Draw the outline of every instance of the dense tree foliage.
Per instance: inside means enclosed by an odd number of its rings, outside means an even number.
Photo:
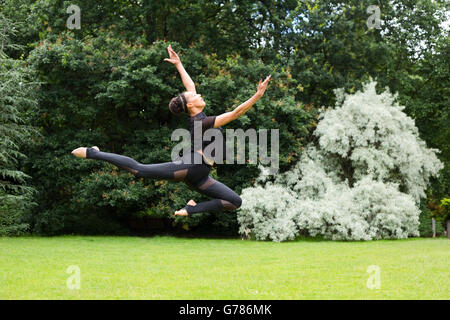
[[[27,216],[30,212],[31,207],[35,204],[33,200],[33,195],[36,190],[28,185],[29,175],[22,171],[21,162],[26,156],[21,150],[25,142],[30,140],[32,135],[38,134],[36,129],[27,124],[28,120],[24,114],[36,108],[36,102],[34,98],[34,82],[31,78],[29,69],[25,66],[23,61],[11,59],[4,53],[7,49],[19,47],[11,42],[11,36],[17,32],[14,22],[6,18],[0,12],[0,138],[0,235],[17,235],[26,232],[29,226],[27,222]]]

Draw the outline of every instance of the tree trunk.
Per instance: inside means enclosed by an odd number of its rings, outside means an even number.
[[[447,223],[447,238],[449,238],[450,240],[450,220],[448,220]]]
[[[432,224],[433,238],[437,237],[436,236],[436,223],[435,218],[432,218]]]

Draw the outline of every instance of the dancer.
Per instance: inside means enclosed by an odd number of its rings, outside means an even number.
[[[238,118],[248,111],[264,94],[271,76],[267,77],[264,81],[260,80],[257,91],[252,97],[232,111],[224,113],[218,116],[207,116],[203,111],[206,104],[201,95],[197,94],[194,83],[184,68],[179,57],[169,44],[168,48],[169,58],[163,60],[175,65],[187,90],[171,100],[169,104],[169,110],[175,115],[186,114],[190,127],[192,143],[191,152],[184,154],[177,161],[153,164],[142,164],[131,158],[126,156],[100,151],[97,146],[89,147],[80,147],[72,151],[73,155],[82,158],[104,160],[130,172],[137,177],[160,179],[185,182],[191,188],[214,199],[208,201],[196,203],[192,198],[183,209],[175,211],[174,215],[188,216],[195,213],[209,211],[216,212],[234,210],[241,206],[242,200],[238,194],[222,183],[209,176],[211,168],[214,164],[212,160],[207,158],[202,150],[213,141],[203,141],[203,132],[213,127],[222,132],[222,126]],[[201,121],[202,141],[202,149],[194,150],[193,136],[194,132],[194,121]],[[193,162],[196,157],[201,157],[202,163]]]

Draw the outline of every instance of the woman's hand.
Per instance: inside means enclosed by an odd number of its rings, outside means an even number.
[[[169,54],[170,58],[166,58],[163,60],[171,63],[175,65],[177,69],[180,74],[182,81],[187,91],[190,91],[196,93],[195,86],[194,82],[192,80],[184,68],[179,57],[178,56],[172,48],[170,44],[167,49],[168,49]]]
[[[271,78],[271,75],[269,75],[262,83],[260,79],[256,95],[259,97],[262,97],[267,87],[268,83]]]
[[[181,64],[181,61],[179,57],[172,48],[170,44],[167,49],[168,49],[169,54],[170,58],[166,58],[163,60],[171,63],[175,65],[180,64]]]

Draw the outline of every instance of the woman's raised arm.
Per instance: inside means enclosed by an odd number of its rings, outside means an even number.
[[[182,81],[187,91],[190,91],[196,93],[196,91],[194,83],[184,68],[179,57],[171,47],[171,45],[169,45],[167,49],[168,49],[169,54],[170,58],[166,58],[163,60],[171,63],[175,65],[177,69],[180,74]]]
[[[216,117],[214,124],[214,128],[220,127],[240,117],[248,111],[263,95],[267,87],[269,80],[272,78],[270,74],[262,83],[260,79],[257,91],[252,97],[232,111],[224,113]]]

